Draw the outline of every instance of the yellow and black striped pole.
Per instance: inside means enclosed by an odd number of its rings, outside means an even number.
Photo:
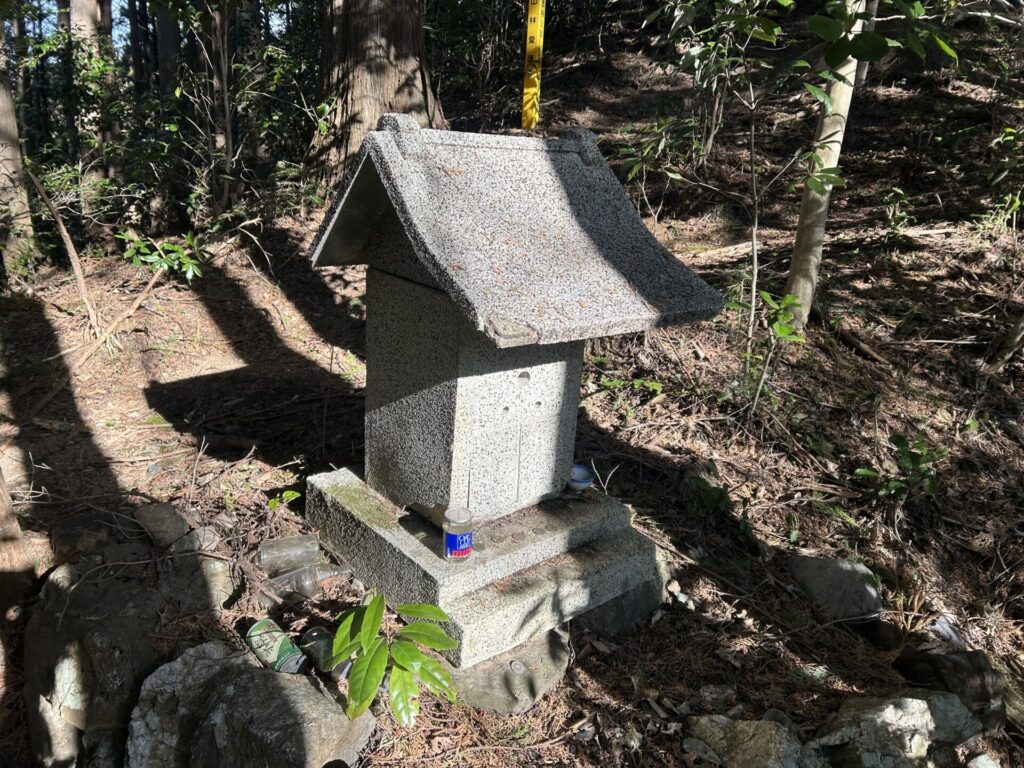
[[[545,0],[526,0],[527,13],[522,118],[522,129],[534,129],[538,123],[540,108],[540,86],[544,28]]]

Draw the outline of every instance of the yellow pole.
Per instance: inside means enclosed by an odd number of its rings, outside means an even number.
[[[543,47],[545,0],[527,0],[527,15],[522,117],[522,128],[527,130],[535,128],[539,120],[541,67]]]

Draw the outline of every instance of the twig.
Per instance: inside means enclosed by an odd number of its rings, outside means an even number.
[[[97,313],[89,296],[81,264],[78,253],[59,213],[40,182],[30,169],[24,168],[26,173],[51,216],[58,231],[59,235],[65,246],[78,287],[80,295],[86,308],[91,329],[94,335],[99,336],[101,332]]]
[[[105,344],[107,339],[113,334],[122,323],[134,314],[149,295],[156,284],[165,273],[162,268],[155,272],[150,280],[130,307],[107,326],[103,332],[85,351],[77,362],[77,367],[82,368],[96,351]],[[45,408],[70,382],[73,374],[71,366],[55,385],[31,410],[21,422],[22,426],[29,422]],[[14,439],[14,435],[0,443],[0,448],[6,448]]]

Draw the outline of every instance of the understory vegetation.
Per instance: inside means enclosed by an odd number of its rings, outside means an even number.
[[[677,736],[683,714],[706,710],[705,690],[718,686],[746,718],[779,708],[807,735],[850,694],[888,693],[900,684],[890,659],[836,623],[822,622],[792,587],[782,560],[795,552],[848,557],[871,568],[904,644],[940,616],[954,616],[968,645],[985,651],[1019,694],[1024,678],[1024,274],[1019,228],[1024,189],[1024,8],[1014,1],[795,3],[791,0],[574,0],[548,6],[540,133],[588,127],[649,228],[664,246],[726,297],[725,310],[711,322],[588,342],[576,449],[604,491],[632,505],[635,526],[657,543],[672,567],[671,599],[640,632],[615,644],[589,635],[577,643],[568,679],[527,714],[502,718],[450,705],[445,680],[385,729],[365,765],[429,759],[443,765],[681,765]],[[338,167],[325,167],[316,148],[336,130],[335,101],[323,95],[323,1],[161,3],[176,27],[176,46],[156,57],[158,27],[116,2],[108,31],[76,36],[49,2],[5,4],[7,73],[13,81],[26,205],[0,196],[4,291],[0,298],[0,463],[38,573],[115,539],[122,510],[143,499],[185,502],[201,522],[230,520],[229,548],[243,562],[262,540],[304,529],[297,502],[308,474],[362,463],[365,342],[364,267],[309,268],[304,254],[337,188]],[[447,128],[501,132],[519,128],[523,2],[425,0],[423,51]],[[0,665],[0,754],[27,759],[18,650]],[[230,636],[260,609],[247,598],[215,621],[199,616],[163,627],[161,643]],[[1024,763],[1021,707],[986,745],[1008,765]],[[343,589],[284,617],[300,628],[353,608]],[[388,642],[372,635],[360,652],[388,664]],[[12,638],[25,621],[20,613],[4,623]]]

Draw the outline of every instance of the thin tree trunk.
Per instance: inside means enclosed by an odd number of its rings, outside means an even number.
[[[319,91],[320,102],[332,102],[332,108],[326,119],[329,126],[327,134],[316,133],[311,144],[308,160],[319,172],[326,183],[335,185],[343,178],[347,162],[359,149],[365,134],[374,129],[381,115],[391,112],[411,114],[425,127],[448,128],[440,107],[433,94],[426,65],[422,0],[325,0]]]
[[[62,47],[61,58],[61,92],[66,134],[68,140],[71,153],[77,156],[79,143],[78,130],[78,97],[74,82],[74,71],[73,48],[69,39]],[[71,29],[70,0],[57,0],[57,13],[58,31],[69,36]]]
[[[168,96],[174,93],[178,83],[178,71],[181,47],[181,34],[178,21],[165,2],[154,0],[153,13],[155,22],[157,43],[156,47],[159,76],[159,85],[161,94]]]
[[[866,31],[872,31],[875,29],[878,4],[878,0],[868,0],[867,5],[867,13],[869,17],[865,23],[864,27]],[[855,81],[854,82],[855,87],[860,88],[865,83],[869,68],[869,61],[863,60],[858,62]]]
[[[0,251],[3,261],[3,273],[0,278],[6,278],[13,264],[13,260],[24,254],[25,249],[31,247],[33,232],[22,160],[15,100],[9,77],[11,67],[8,61],[3,19],[0,17]]]
[[[792,259],[785,291],[798,299],[799,305],[795,312],[794,326],[800,330],[806,325],[818,283],[828,208],[832,185],[825,182],[823,192],[816,191],[807,183],[804,187]],[[852,84],[856,74],[857,61],[848,57],[835,71],[838,79],[830,83],[827,91],[832,103],[832,111],[828,112],[823,103],[815,137],[815,150],[824,169],[838,168],[854,88]],[[864,0],[846,0],[851,14],[860,14],[864,7]],[[852,28],[854,34],[860,30],[863,21],[857,20]]]
[[[213,211],[218,214],[230,209],[232,200],[232,178],[234,174],[235,147],[234,140],[234,111],[231,96],[232,68],[229,29],[231,11],[230,3],[222,1],[209,6],[209,28],[208,53],[212,79],[212,111],[214,147],[221,159],[213,181]]]
[[[80,71],[102,55],[101,34],[103,27],[103,15],[100,0],[70,0],[70,18],[71,30],[74,40],[73,51],[76,72]],[[87,179],[102,178],[106,173],[103,155],[106,133],[102,109],[91,105],[88,109],[78,111],[76,128],[80,135],[91,134],[91,140],[82,145],[79,157]],[[88,208],[88,191],[84,189],[82,198],[83,210]],[[92,91],[90,101],[103,100],[103,95]],[[75,91],[81,93],[85,91],[83,83],[74,82]]]
[[[1024,347],[1024,312],[1022,312],[1012,329],[1003,340],[997,353],[985,367],[986,372],[992,374],[999,372],[1012,357]]]

